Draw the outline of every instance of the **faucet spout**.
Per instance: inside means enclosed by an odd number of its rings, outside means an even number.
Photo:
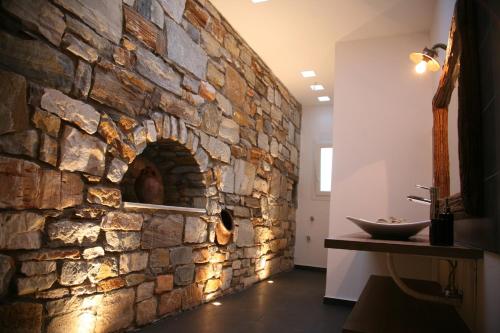
[[[429,187],[420,185],[416,185],[417,188],[428,190],[430,194],[430,199],[428,199],[418,196],[412,195],[408,195],[407,198],[409,201],[418,203],[426,205],[430,205],[430,219],[432,219],[437,218],[439,210],[438,203],[438,189],[435,187]]]
[[[430,199],[423,198],[423,197],[412,195],[408,195],[407,198],[409,201],[419,203],[425,205],[431,205],[431,203],[432,203]]]

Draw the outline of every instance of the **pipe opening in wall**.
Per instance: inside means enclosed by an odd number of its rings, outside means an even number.
[[[234,224],[233,219],[231,214],[227,209],[223,209],[221,212],[221,219],[224,226],[228,231],[232,231],[234,227]]]
[[[223,209],[220,214],[220,221],[216,225],[216,239],[218,244],[222,245],[226,245],[231,241],[234,228],[234,223],[232,215],[230,211],[226,209]]]
[[[150,144],[144,151],[130,166],[121,183],[122,201],[149,204],[198,208],[205,208],[206,202],[206,188],[203,175],[197,162],[189,150],[180,143],[170,140],[165,140],[154,144]]]

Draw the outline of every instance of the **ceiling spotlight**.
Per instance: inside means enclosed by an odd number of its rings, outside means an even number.
[[[266,2],[269,0],[252,0],[252,3],[256,4]]]
[[[305,70],[307,71],[302,71],[301,73],[304,78],[316,77],[316,73],[312,70]]]
[[[437,59],[438,53],[439,48],[446,50],[446,44],[439,43],[430,48],[425,47],[422,52],[414,52],[409,55],[411,61],[416,64],[415,71],[420,74],[424,73],[427,70],[434,72],[438,71],[441,67]]]
[[[322,96],[318,97],[318,100],[321,102],[325,102],[330,101],[330,97],[328,96]]]
[[[315,83],[316,84],[310,85],[311,90],[314,91],[319,91],[324,90],[324,89],[323,85]]]

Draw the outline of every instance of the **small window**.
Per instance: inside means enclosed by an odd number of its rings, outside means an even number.
[[[333,148],[329,147],[321,147],[320,150],[320,192],[331,192],[331,186],[332,166]]]
[[[315,151],[315,165],[314,169],[315,175],[315,194],[317,199],[327,199],[331,192],[332,174],[333,148],[329,145],[326,145],[318,145]]]

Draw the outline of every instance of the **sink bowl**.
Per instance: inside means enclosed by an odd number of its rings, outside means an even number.
[[[384,239],[406,239],[416,234],[422,230],[430,225],[430,220],[416,222],[394,223],[379,223],[358,218],[347,216],[346,218],[355,224],[360,228],[371,235],[373,238]]]

